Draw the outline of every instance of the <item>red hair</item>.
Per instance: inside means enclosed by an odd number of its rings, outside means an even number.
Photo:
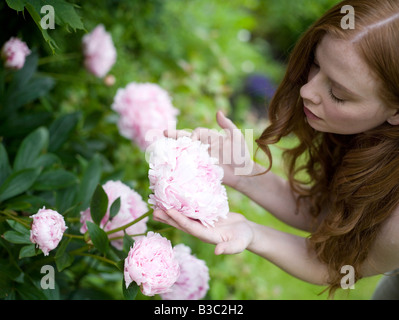
[[[298,208],[302,200],[308,200],[311,204],[310,212],[316,219],[323,210],[327,210],[325,218],[309,236],[309,247],[315,251],[319,260],[327,265],[329,272],[329,288],[332,295],[339,286],[342,276],[340,272],[342,265],[353,265],[358,280],[362,277],[361,266],[365,261],[382,225],[390,216],[399,203],[399,127],[385,123],[374,129],[354,135],[341,135],[316,131],[307,124],[303,111],[303,102],[299,93],[301,87],[306,84],[316,48],[324,35],[328,34],[336,38],[350,41],[378,80],[378,93],[385,106],[395,109],[399,109],[399,1],[395,0],[346,0],[334,6],[305,32],[292,51],[285,75],[269,107],[270,124],[256,141],[268,157],[272,167],[272,157],[268,145],[276,143],[283,137],[293,134],[298,138],[298,145],[291,149],[284,151],[283,158],[286,165],[288,179],[293,190],[298,193]],[[351,5],[355,11],[355,29],[341,29],[341,22],[343,15],[340,9],[345,5]],[[304,172],[308,178],[305,180],[300,178]]]

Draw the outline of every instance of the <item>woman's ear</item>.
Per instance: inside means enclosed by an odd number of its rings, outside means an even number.
[[[399,109],[397,109],[395,113],[387,119],[387,122],[392,125],[399,125]]]

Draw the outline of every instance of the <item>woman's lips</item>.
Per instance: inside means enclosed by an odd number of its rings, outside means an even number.
[[[309,109],[304,106],[304,112],[307,118],[310,119],[316,120],[320,120],[322,118],[320,118],[310,111]]]

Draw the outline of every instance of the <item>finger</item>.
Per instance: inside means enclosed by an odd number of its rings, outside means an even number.
[[[220,139],[223,139],[223,135],[216,130],[215,129],[211,129],[199,127],[193,130],[191,137],[193,141],[200,140],[202,143],[209,144],[209,145],[216,141],[220,141]]]
[[[169,225],[179,229],[178,226],[170,216],[165,213],[165,211],[159,209],[155,209],[153,212],[153,219],[156,221],[158,221]]]
[[[229,131],[233,132],[233,130],[237,129],[236,125],[229,119],[224,115],[222,111],[218,111],[216,115],[216,119],[220,127]]]
[[[192,140],[195,141],[197,140],[202,141],[201,137],[202,138],[204,138],[204,135],[207,129],[201,128],[198,128],[194,129],[194,130],[191,135]]]
[[[183,130],[164,130],[164,136],[170,138],[177,139],[181,137],[190,137],[191,135],[191,133],[187,131]]]
[[[153,219],[156,221],[162,221],[160,222],[164,221],[165,218],[167,218],[167,214],[162,210],[158,209],[155,209],[153,212]]]
[[[170,219],[172,219],[177,226],[177,228],[190,234],[194,235],[194,236],[200,233],[203,228],[205,228],[201,223],[190,218],[181,213],[174,209],[171,209],[166,211],[166,212]]]

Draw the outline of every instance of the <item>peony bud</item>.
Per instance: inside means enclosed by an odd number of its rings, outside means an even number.
[[[44,255],[47,256],[49,252],[57,247],[63,236],[63,234],[67,228],[64,219],[62,215],[55,211],[48,209],[42,208],[35,214],[31,216],[33,220],[30,237],[30,241],[35,244],[42,250]]]
[[[1,51],[1,55],[5,62],[5,67],[16,70],[20,69],[24,66],[25,62],[26,56],[28,56],[31,52],[25,42],[24,42],[17,38],[11,37],[3,46]]]
[[[109,87],[113,86],[115,84],[116,80],[115,76],[110,74],[108,75],[104,78],[104,84]]]

